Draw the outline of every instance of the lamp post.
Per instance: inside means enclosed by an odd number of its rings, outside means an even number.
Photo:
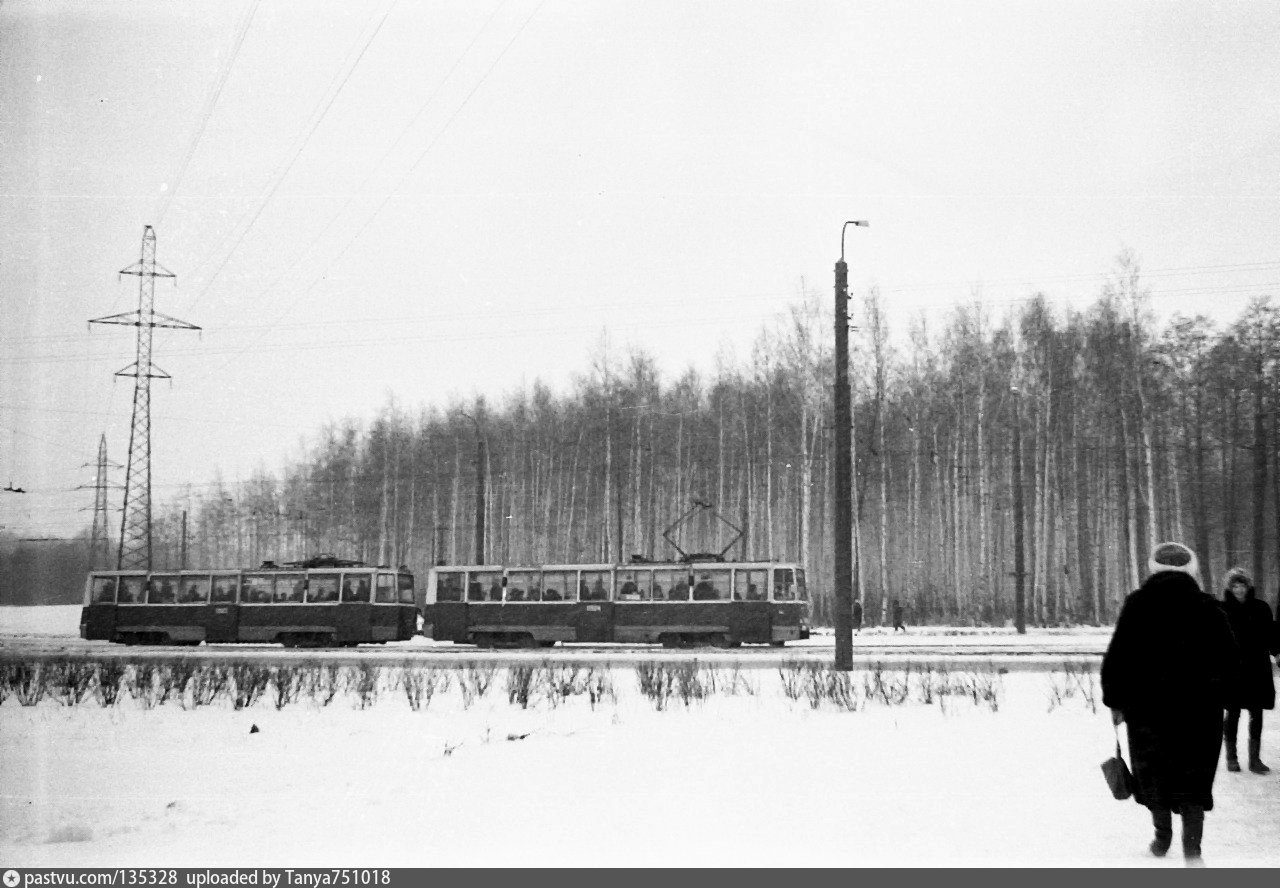
[[[851,403],[848,376],[848,271],[844,256],[844,239],[848,226],[869,227],[869,221],[845,221],[842,228],[840,258],[835,266],[835,351],[834,415],[835,437],[834,469],[835,547],[834,559],[835,611],[835,669],[845,671],[852,670],[853,555],[852,514]]]

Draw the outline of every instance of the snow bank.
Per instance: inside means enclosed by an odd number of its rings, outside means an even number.
[[[46,606],[10,606],[0,607],[0,635],[74,637],[78,637],[82,605],[48,605]]]
[[[1110,798],[1098,767],[1113,746],[1109,719],[1075,696],[1051,707],[1052,688],[1062,675],[1004,674],[998,709],[955,698],[891,707],[872,702],[852,713],[786,700],[778,671],[758,671],[756,691],[659,712],[638,692],[635,669],[614,669],[616,696],[593,709],[579,696],[554,706],[544,698],[527,710],[508,704],[502,669],[487,694],[466,708],[455,684],[418,713],[388,688],[372,709],[359,710],[350,695],[325,708],[302,702],[277,711],[266,698],[238,713],[225,704],[186,711],[171,703],[147,711],[128,697],[116,708],[64,707],[49,701],[24,709],[9,698],[0,711],[0,859],[8,866],[762,866],[985,865],[1181,867],[1180,857],[1157,861],[1145,853],[1150,829],[1145,810]],[[1280,808],[1275,777],[1222,773],[1216,787],[1217,809],[1208,816],[1204,853],[1209,865],[1280,865],[1274,830]],[[1280,762],[1280,734],[1271,720],[1264,738],[1264,754]]]

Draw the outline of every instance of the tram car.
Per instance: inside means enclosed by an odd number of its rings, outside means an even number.
[[[415,603],[413,575],[405,568],[387,569],[328,555],[281,565],[268,561],[257,569],[156,571],[119,570],[91,572],[87,579],[80,628],[80,637],[127,644],[274,643],[290,646],[343,646],[411,639],[417,631],[418,610]]]
[[[434,639],[492,647],[547,647],[559,642],[618,643],[656,643],[668,647],[708,646],[733,647],[746,643],[780,645],[809,637],[810,608],[804,570],[794,563],[703,560],[698,557],[671,563],[573,564],[530,566],[437,566],[428,573],[424,613],[424,634]]]

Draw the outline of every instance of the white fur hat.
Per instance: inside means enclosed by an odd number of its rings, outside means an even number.
[[[1202,585],[1197,558],[1194,552],[1184,545],[1174,542],[1167,542],[1159,545],[1154,549],[1148,563],[1148,568],[1151,574],[1166,572],[1179,572],[1187,574],[1193,578],[1198,585]]]

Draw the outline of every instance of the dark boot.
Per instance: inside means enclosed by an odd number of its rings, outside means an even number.
[[[1198,805],[1183,805],[1181,812],[1182,820],[1182,842],[1184,857],[1189,865],[1199,865],[1201,861],[1201,846],[1203,834],[1204,818],[1204,809]]]
[[[1261,709],[1250,710],[1249,729],[1249,769],[1252,773],[1263,774],[1269,773],[1271,769],[1261,762],[1260,754],[1263,715]]]
[[[1226,755],[1226,767],[1229,772],[1237,772],[1241,771],[1237,751],[1237,740],[1240,709],[1227,709],[1224,727],[1224,736]]]
[[[1168,809],[1154,808],[1150,810],[1155,830],[1155,836],[1149,847],[1152,854],[1157,857],[1164,857],[1171,846],[1172,840],[1172,812]]]

